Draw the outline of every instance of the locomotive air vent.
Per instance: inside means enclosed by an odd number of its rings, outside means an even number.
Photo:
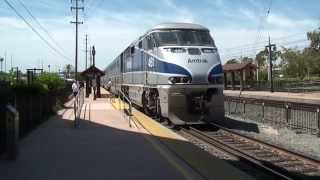
[[[215,48],[202,48],[202,53],[217,53],[217,49]]]
[[[191,55],[200,55],[201,53],[199,49],[197,48],[188,48],[188,53]]]

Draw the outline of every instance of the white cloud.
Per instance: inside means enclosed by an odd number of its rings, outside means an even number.
[[[10,17],[0,17],[0,26],[2,27],[11,28],[15,28],[20,29],[27,28],[27,26],[23,21],[16,18]]]
[[[251,20],[256,20],[257,18],[256,14],[252,11],[247,8],[240,8],[239,10],[240,14],[244,16],[246,19]]]
[[[275,14],[270,14],[267,19],[267,23],[271,26],[274,26],[280,28],[312,28],[316,26],[318,22],[317,20],[311,19],[304,19],[300,20],[292,19],[286,16]]]

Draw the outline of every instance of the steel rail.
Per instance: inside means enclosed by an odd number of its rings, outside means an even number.
[[[225,143],[219,141],[207,135],[203,132],[191,127],[188,129],[183,128],[182,130],[183,132],[195,137],[213,146],[238,158],[242,161],[251,165],[266,172],[271,175],[281,179],[283,179],[290,180],[295,179],[284,173],[269,167],[263,162],[262,161],[255,158]]]
[[[313,165],[320,167],[320,161],[306,156],[296,152],[291,151],[287,149],[277,146],[271,144],[248,136],[244,135],[228,129],[219,125],[215,123],[209,123],[212,125],[222,130],[232,134],[234,136],[238,136],[236,137],[244,139],[253,143],[259,144],[264,146],[264,147],[272,149],[282,154],[286,154],[290,156],[296,157],[296,158]]]

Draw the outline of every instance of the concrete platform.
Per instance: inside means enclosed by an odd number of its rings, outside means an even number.
[[[120,111],[115,109],[107,98],[102,98],[95,101],[91,97],[86,99],[81,116],[80,127],[75,129],[73,125],[73,117],[72,100],[66,104],[66,108],[60,111],[57,116],[53,117],[34,131],[20,142],[20,154],[17,160],[12,162],[8,161],[0,161],[0,180],[37,180],[50,179],[55,180],[66,179],[71,180],[94,179],[137,179],[141,180],[146,179],[172,179],[176,180],[183,179],[250,179],[252,178],[225,162],[213,158],[209,159],[201,153],[200,149],[194,146],[183,138],[165,128],[137,111],[135,110],[134,125],[130,127],[128,119]],[[194,161],[198,165],[204,158],[206,158],[204,166],[195,168],[190,162]],[[207,163],[212,160],[213,164]],[[207,174],[210,170],[211,176]],[[175,146],[179,148],[171,148]],[[206,171],[200,169],[206,169]]]
[[[236,90],[224,90],[224,95],[229,96],[241,97],[250,98],[260,99],[271,100],[280,101],[295,102],[299,103],[316,104],[320,104],[320,92],[311,92],[299,93],[279,92],[273,92],[273,93],[266,91],[242,91],[240,94],[240,91]]]

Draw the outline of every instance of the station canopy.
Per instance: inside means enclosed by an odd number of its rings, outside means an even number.
[[[87,77],[92,77],[97,76],[95,77],[100,77],[105,75],[105,73],[98,68],[92,65],[93,66],[91,66],[87,69],[85,71],[81,72],[81,75]]]

